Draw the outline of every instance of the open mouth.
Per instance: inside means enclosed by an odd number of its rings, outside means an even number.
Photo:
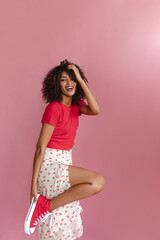
[[[70,86],[69,86],[65,88],[68,92],[71,92],[72,91],[74,87]]]

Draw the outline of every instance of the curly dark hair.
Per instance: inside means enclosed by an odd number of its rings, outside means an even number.
[[[72,79],[77,83],[76,90],[75,94],[72,97],[72,104],[76,104],[79,105],[79,101],[82,100],[86,99],[84,92],[76,78],[74,71],[72,69],[68,69],[68,65],[73,64],[73,63],[66,59],[60,62],[61,63],[50,70],[49,71],[45,77],[42,83],[42,85],[43,85],[41,90],[42,94],[42,98],[46,103],[50,103],[54,101],[62,101],[62,92],[60,86],[60,79],[63,71],[65,71],[69,76]],[[82,78],[87,85],[88,81],[83,72],[81,68],[75,64],[74,65],[78,68]]]

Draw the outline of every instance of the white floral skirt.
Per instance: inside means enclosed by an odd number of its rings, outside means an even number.
[[[56,196],[71,188],[70,181],[69,183],[68,165],[72,165],[72,149],[68,151],[68,150],[55,149],[51,148],[46,148],[42,164],[39,173],[37,181],[38,183],[38,193],[49,199],[51,199]],[[40,222],[38,225],[38,234],[39,240],[46,240],[50,239],[59,240],[71,240],[79,238],[83,233],[83,227],[82,223],[81,214],[83,210],[78,200],[73,202],[66,204],[52,211],[52,214],[48,216],[45,222]]]

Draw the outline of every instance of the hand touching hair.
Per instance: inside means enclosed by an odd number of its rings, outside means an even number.
[[[41,90],[42,94],[42,98],[46,103],[50,103],[54,101],[62,101],[62,93],[60,87],[60,80],[62,73],[62,72],[66,72],[70,77],[72,79],[77,83],[76,91],[72,98],[72,103],[74,104],[78,104],[80,100],[84,100],[86,98],[84,93],[79,83],[76,78],[75,74],[73,70],[68,68],[69,65],[73,64],[78,68],[80,76],[84,80],[86,84],[88,83],[88,79],[85,77],[84,73],[81,68],[77,65],[65,59],[66,60],[61,61],[60,64],[49,70],[44,79],[42,83],[42,88]]]

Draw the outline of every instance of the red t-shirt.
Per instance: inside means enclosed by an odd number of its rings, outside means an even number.
[[[82,100],[81,100],[79,105],[80,106],[71,104],[70,108],[59,101],[54,101],[46,106],[44,113],[42,117],[41,123],[49,123],[55,127],[55,128],[49,142],[47,146],[49,148],[59,149],[66,150],[70,149],[74,146],[75,142],[74,141],[76,136],[76,132],[79,124],[80,109],[84,104],[87,104]]]

